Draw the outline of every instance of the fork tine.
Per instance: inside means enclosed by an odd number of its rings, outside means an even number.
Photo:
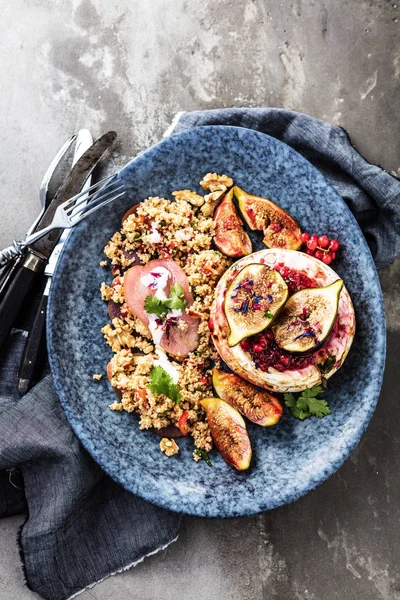
[[[76,204],[67,211],[67,215],[71,218],[79,214],[83,214],[85,211],[93,206],[97,203],[100,202],[106,198],[111,194],[115,193],[120,190],[124,189],[124,184],[122,184],[117,187],[113,187],[110,190],[111,185],[106,187],[99,192],[95,195],[90,197],[89,200],[85,199],[82,200]],[[83,206],[81,205],[86,202]]]
[[[101,201],[106,195],[117,191],[123,188],[125,184],[121,184],[120,179],[107,185],[103,188],[90,196],[89,199],[87,197],[83,197],[77,202],[72,206],[68,208],[65,212],[70,217],[75,215],[86,207],[94,205],[97,201]],[[118,187],[114,187],[114,183],[119,183]]]
[[[96,189],[100,187],[100,186],[114,177],[115,177],[115,174],[113,174],[109,176],[104,178],[95,184],[94,184],[85,190],[82,191],[69,199],[61,205],[64,210],[67,211],[70,206],[75,204],[77,200],[83,196],[85,196]]]
[[[118,194],[114,196],[112,196],[106,200],[95,206],[89,210],[85,212],[83,212],[73,216],[71,220],[73,226],[100,208],[104,206],[122,196],[127,192],[123,191]]]

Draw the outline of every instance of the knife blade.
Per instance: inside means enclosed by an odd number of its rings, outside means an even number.
[[[53,230],[46,236],[40,239],[27,249],[10,285],[5,294],[0,304],[0,351],[8,335],[24,299],[30,291],[36,276],[43,272],[45,265],[61,234],[61,230]],[[117,134],[112,131],[102,136],[85,152],[72,169],[69,175],[59,189],[44,214],[35,227],[35,231],[50,224],[58,206],[71,197],[78,193],[103,155],[115,140]]]
[[[26,341],[23,354],[20,365],[18,377],[18,387],[19,395],[23,396],[37,380],[44,365],[46,356],[46,340],[45,336],[47,307],[48,297],[55,268],[63,246],[71,231],[71,229],[64,230],[47,263],[44,272],[46,279],[43,292],[31,327]],[[76,144],[72,164],[72,168],[80,158],[93,143],[92,135],[88,129],[82,129],[77,133]],[[89,176],[82,188],[82,191],[90,187],[91,176]]]
[[[48,189],[53,176],[57,168],[72,144],[76,141],[77,135],[75,134],[68,139],[58,151],[48,167],[41,183],[39,191],[39,198],[42,209],[27,232],[27,235],[31,234],[34,230],[38,221],[41,217],[49,204]],[[3,296],[11,281],[16,270],[22,259],[22,257],[18,257],[3,267],[0,276],[0,301]]]

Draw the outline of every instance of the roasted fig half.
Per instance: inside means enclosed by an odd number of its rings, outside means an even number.
[[[206,411],[207,419],[213,441],[227,464],[240,471],[248,469],[252,455],[251,445],[244,420],[238,411],[227,403],[219,398],[212,397],[200,401],[200,403]]]
[[[261,426],[267,427],[277,424],[281,417],[283,412],[282,406],[277,398],[268,392],[260,389],[236,375],[224,372],[214,368],[212,372],[212,381],[214,389],[217,395],[251,421]]]
[[[253,263],[243,268],[232,281],[226,293],[224,307],[225,314],[230,330],[228,341],[230,347],[237,345],[244,338],[257,334],[268,327],[287,300],[288,294],[288,287],[279,272],[259,263]]]
[[[224,254],[230,257],[241,257],[252,253],[252,244],[248,234],[244,231],[242,221],[239,216],[233,202],[233,190],[231,189],[227,194],[216,210],[214,216],[215,229],[214,242],[217,248]]]
[[[263,230],[264,234],[263,243],[270,248],[276,248],[296,250],[299,249],[302,243],[300,238],[301,234],[301,230],[295,220],[285,211],[273,202],[268,199],[248,194],[239,187],[234,186],[233,190],[234,194],[238,201],[239,208],[244,219],[252,230]]]
[[[343,281],[339,279],[328,286],[320,288],[305,289],[295,293],[291,296],[273,327],[275,341],[280,347],[289,352],[300,353],[313,350],[323,343],[329,335],[331,331],[338,313],[339,296],[343,286]]]

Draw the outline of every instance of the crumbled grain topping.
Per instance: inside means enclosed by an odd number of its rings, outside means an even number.
[[[220,360],[212,342],[208,324],[216,283],[231,264],[231,260],[212,248],[212,240],[215,226],[212,217],[216,205],[233,182],[229,177],[209,173],[201,182],[202,187],[212,192],[204,197],[189,190],[173,191],[174,201],[153,196],[138,204],[137,210],[124,221],[120,232],[116,232],[103,250],[113,267],[111,273],[114,279],[101,285],[102,300],[115,302],[119,308],[119,315],[102,328],[102,332],[113,353],[107,372],[112,386],[120,394],[120,400],[110,404],[111,410],[133,412],[139,415],[139,429],[157,429],[177,424],[183,412],[188,411],[188,427],[196,447],[208,452],[212,447],[212,441],[204,410],[198,402],[212,394],[210,373],[213,365],[218,366]],[[199,318],[199,343],[196,350],[183,359],[176,360],[170,356],[170,361],[180,374],[179,384],[183,400],[178,405],[165,395],[155,395],[149,390],[150,372],[157,357],[148,328],[130,312],[125,300],[123,282],[125,270],[134,264],[145,263],[156,258],[171,258],[179,264],[186,274],[195,302],[186,309],[187,314]],[[161,450],[168,456],[175,454],[179,449],[174,439],[163,438],[160,443]],[[156,243],[151,235],[155,222],[162,241]],[[178,326],[184,332],[188,326],[183,319],[179,319]],[[198,460],[198,455],[194,455],[194,460]]]

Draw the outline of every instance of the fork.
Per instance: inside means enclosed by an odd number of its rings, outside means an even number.
[[[68,229],[76,225],[85,218],[102,207],[122,196],[125,194],[124,183],[117,179],[111,182],[109,181],[115,177],[115,174],[109,176],[69,199],[59,206],[56,211],[50,225],[27,236],[21,241],[14,240],[10,246],[0,251],[0,267],[22,254],[24,248],[31,245],[54,229]],[[87,195],[96,191],[88,200]]]

